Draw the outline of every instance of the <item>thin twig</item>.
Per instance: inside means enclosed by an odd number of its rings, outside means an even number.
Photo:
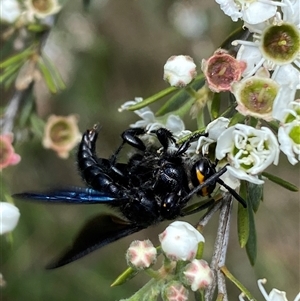
[[[221,202],[221,207],[219,219],[219,223],[217,235],[214,247],[214,251],[211,262],[211,268],[214,272],[215,280],[211,286],[206,290],[205,295],[205,300],[210,301],[213,299],[215,290],[218,284],[218,294],[224,294],[224,300],[227,300],[227,294],[225,284],[220,276],[219,269],[221,266],[225,265],[225,262],[228,244],[229,236],[230,224],[230,220],[232,204],[232,197],[229,193],[226,194]]]
[[[22,90],[16,90],[9,103],[6,108],[3,118],[0,119],[0,122],[1,134],[6,133],[12,133],[13,131],[15,120],[20,109],[22,105],[23,100],[31,93],[33,87],[33,83],[31,83],[26,89]]]
[[[196,227],[197,229],[201,229],[205,227],[214,214],[219,210],[222,204],[221,200],[220,202],[215,203],[202,217],[199,221]]]
[[[0,122],[0,126],[2,129],[2,134],[6,133],[10,133],[13,131],[14,121],[15,119],[21,103],[22,96],[24,91],[15,91],[15,92],[9,103],[7,107],[3,118],[1,118]]]

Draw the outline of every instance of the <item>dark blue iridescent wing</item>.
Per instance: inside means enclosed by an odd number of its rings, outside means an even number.
[[[14,198],[19,198],[25,200],[29,200],[45,202],[54,203],[61,203],[84,204],[91,204],[108,203],[121,200],[113,196],[103,192],[94,190],[89,188],[73,187],[69,189],[55,190],[51,190],[46,192],[38,193],[28,192],[16,194],[13,195]]]
[[[86,223],[81,230],[75,239],[73,244],[63,252],[61,256],[60,256],[46,267],[48,269],[52,269],[60,267],[76,260],[108,244],[122,238],[139,231],[145,228],[144,226],[133,224],[121,219],[117,216],[105,214],[102,214],[95,217]]]

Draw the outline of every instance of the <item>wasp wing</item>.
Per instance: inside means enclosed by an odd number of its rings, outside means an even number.
[[[101,214],[88,221],[81,230],[78,235],[75,239],[73,244],[63,252],[61,256],[60,256],[46,267],[48,269],[52,269],[57,268],[72,262],[110,243],[134,233],[139,231],[145,228],[145,227],[138,225],[129,223],[129,222],[112,215],[105,215]]]
[[[89,188],[73,187],[69,189],[57,190],[51,190],[46,192],[40,193],[33,193],[29,192],[14,194],[13,197],[18,198],[25,200],[29,200],[45,202],[54,203],[61,203],[84,204],[94,204],[116,202],[120,201],[121,199],[103,192],[94,190]]]

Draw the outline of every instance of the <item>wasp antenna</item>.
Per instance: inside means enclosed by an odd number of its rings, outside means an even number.
[[[244,208],[247,208],[247,205],[245,200],[232,188],[226,184],[223,180],[219,179],[218,178],[217,182],[228,190],[233,197],[240,203],[241,203]]]

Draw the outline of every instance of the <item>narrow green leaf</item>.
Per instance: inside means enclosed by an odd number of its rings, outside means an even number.
[[[32,94],[30,94],[27,98],[25,103],[24,101],[24,107],[23,105],[21,112],[20,110],[20,115],[18,119],[18,123],[21,128],[27,127],[26,126],[28,121],[30,117],[34,110],[34,100]]]
[[[187,100],[178,110],[172,112],[173,115],[176,115],[181,117],[181,118],[187,114],[190,110],[192,105],[193,105],[194,101],[194,99],[190,98],[192,99]]]
[[[0,68],[5,68],[11,65],[16,63],[21,60],[28,58],[28,56],[32,55],[34,53],[31,49],[31,47],[28,48],[20,53],[17,54],[7,59],[0,63]]]
[[[237,226],[239,243],[242,248],[246,246],[249,236],[249,219],[248,208],[244,208],[239,202],[238,205],[238,209]],[[240,195],[247,203],[247,196],[246,185],[245,181],[241,181],[240,194]]]
[[[46,84],[48,88],[51,92],[52,93],[57,93],[57,89],[51,73],[47,67],[41,57],[38,61],[38,66],[40,69],[42,73],[45,80]]]
[[[0,84],[2,84],[12,76],[15,75],[16,78],[17,74],[15,74],[21,67],[23,64],[24,63],[23,60],[18,62],[17,62],[8,66],[3,72],[0,76]]]
[[[134,111],[142,108],[168,95],[172,93],[177,90],[179,89],[175,87],[169,87],[151,96],[136,104],[129,107],[128,110],[130,111]]]
[[[227,268],[226,266],[222,266],[221,269],[222,273],[233,283],[239,288],[241,292],[243,292],[248,299],[248,300],[255,301],[257,300],[255,299],[254,299],[249,290],[247,290],[245,286],[236,278],[235,278]]]
[[[111,287],[117,286],[122,284],[133,278],[133,277],[139,272],[133,269],[134,268],[129,267],[120,275],[117,278],[111,285]]]
[[[258,119],[254,117],[250,117],[249,127],[250,126],[254,128],[256,128],[256,127],[258,123]]]
[[[247,195],[250,203],[255,213],[258,209],[261,201],[262,201],[263,197],[263,185],[258,185],[253,183],[247,182]]]
[[[177,110],[189,100],[192,99],[191,94],[186,91],[186,89],[181,89],[173,96],[156,112],[156,116],[161,116]],[[204,85],[205,81],[203,77],[203,75],[200,75],[202,76],[196,78],[192,83],[190,87],[196,91],[198,90]]]
[[[257,254],[257,240],[255,222],[254,217],[254,213],[250,203],[248,202],[248,206],[249,226],[249,235],[248,240],[246,245],[246,249],[249,260],[252,266],[253,265],[254,265],[256,260]]]
[[[221,98],[220,93],[215,93],[212,101],[211,106],[210,113],[213,120],[218,118],[220,113]]]
[[[247,208],[244,208],[239,202],[238,207],[238,216],[237,220],[238,224],[238,235],[239,243],[242,249],[246,245],[249,237],[249,217]]]
[[[235,113],[231,119],[229,124],[228,127],[232,126],[239,123],[244,123],[244,122],[246,118],[246,117],[238,112],[236,113]]]
[[[60,73],[57,68],[53,63],[52,61],[44,51],[42,54],[42,56],[46,65],[48,66],[49,70],[50,71],[59,90],[64,90],[66,87],[65,83],[60,74]]]
[[[300,189],[299,188],[293,184],[282,179],[278,177],[273,175],[266,172],[263,172],[262,175],[267,178],[271,181],[291,191],[296,192]]]
[[[41,139],[43,138],[44,132],[45,122],[35,114],[33,112],[30,116],[30,123],[32,132],[36,135],[34,136],[36,136]]]

